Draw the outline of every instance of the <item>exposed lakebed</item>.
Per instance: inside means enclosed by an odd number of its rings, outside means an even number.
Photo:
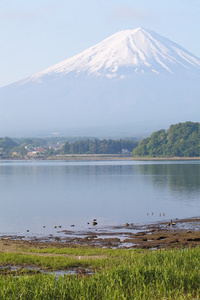
[[[147,249],[170,248],[194,247],[200,244],[200,218],[191,218],[189,219],[178,219],[165,222],[159,222],[152,224],[141,225],[127,224],[120,226],[101,229],[94,229],[90,231],[83,231],[79,232],[62,230],[56,233],[60,234],[60,238],[56,235],[50,235],[41,237],[35,236],[5,235],[0,236],[1,247],[0,250],[5,251],[10,250],[9,246],[13,243],[17,245],[22,244],[34,245],[38,247],[51,246],[55,245],[55,243],[62,246],[86,246],[110,248],[142,248]]]

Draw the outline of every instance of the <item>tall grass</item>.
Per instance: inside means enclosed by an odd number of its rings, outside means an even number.
[[[27,299],[25,300],[34,299],[40,300],[51,299],[85,299],[89,300],[112,299],[184,299],[200,299],[200,247],[195,249],[156,251],[143,251],[140,253],[133,250],[123,250],[118,252],[118,256],[112,255],[106,249],[103,254],[109,253],[107,258],[94,260],[84,259],[89,267],[93,267],[97,270],[94,275],[86,276],[69,276],[59,277],[48,275],[19,276],[19,277],[8,276],[6,277],[0,276],[0,299]],[[43,265],[49,266],[49,257],[40,257],[43,261]],[[60,257],[53,257],[54,261],[58,260],[61,267],[62,263],[64,269],[66,265],[66,261],[59,261]],[[83,262],[76,259],[76,264]],[[6,259],[7,263],[9,262],[9,254]],[[0,256],[0,262],[2,262],[2,253]],[[61,257],[67,260],[71,258],[65,257]],[[110,252],[116,253],[114,249]],[[26,259],[30,259],[28,254]]]

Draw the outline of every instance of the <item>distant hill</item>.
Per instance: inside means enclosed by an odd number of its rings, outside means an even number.
[[[191,122],[186,122],[184,123],[179,123],[175,125],[171,125],[167,131],[163,129],[155,132],[149,137],[144,139],[140,142],[138,147],[133,150],[133,156],[137,156],[142,157],[146,156],[153,157],[196,157],[200,156],[200,123],[196,122],[195,123]]]
[[[8,137],[4,137],[6,138],[0,138],[0,148],[5,149],[10,149],[14,147],[19,146],[17,143],[10,138]]]

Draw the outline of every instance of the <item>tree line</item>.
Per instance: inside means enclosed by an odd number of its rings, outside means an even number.
[[[117,140],[109,139],[97,140],[99,139],[92,140],[89,139],[85,140],[79,141],[71,143],[67,142],[63,146],[62,150],[64,154],[121,154],[122,152],[127,150],[132,153],[133,149],[138,146],[138,141],[134,140],[129,140],[123,139]]]
[[[119,139],[121,140],[107,139],[99,140],[94,138],[88,139],[81,137],[79,141],[77,138],[55,138],[55,142],[53,138],[42,139],[38,138],[12,139],[6,136],[5,138],[0,138],[0,155],[2,158],[11,157],[15,153],[22,158],[26,156],[28,152],[38,147],[41,147],[45,149],[41,155],[47,157],[47,156],[63,154],[121,154],[123,151],[132,153],[133,149],[138,146],[138,141],[135,139]]]
[[[200,157],[200,123],[196,122],[186,122],[184,123],[180,123],[173,125],[171,125],[167,131],[163,129],[155,132],[149,137],[142,140],[139,144],[133,151],[133,156],[146,157],[144,156],[155,157]]]

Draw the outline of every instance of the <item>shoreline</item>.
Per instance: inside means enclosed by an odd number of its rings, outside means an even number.
[[[110,160],[117,161],[121,160],[138,161],[177,161],[196,160],[200,160],[200,157],[172,157],[168,158],[150,157],[137,157],[121,155],[121,156],[113,154],[114,155],[106,155],[98,154],[90,155],[84,154],[86,155],[65,155],[57,157],[51,157],[44,159],[47,160],[67,160],[71,161],[78,160],[92,160],[101,161]]]
[[[132,155],[128,155],[108,154],[110,155],[104,154],[77,154],[71,155],[73,154],[69,154],[67,155],[63,155],[44,157],[40,156],[40,157],[18,158],[9,157],[4,159],[0,158],[0,161],[52,161],[118,161],[122,160],[127,161],[191,161],[200,160],[200,157],[133,157]]]
[[[179,219],[168,221],[161,221],[156,223],[139,225],[130,224],[126,224],[119,226],[112,226],[102,229],[95,226],[91,231],[85,230],[77,232],[66,230],[59,230],[56,235],[52,235],[42,237],[36,236],[4,235],[0,235],[0,252],[10,251],[10,247],[6,246],[29,245],[40,248],[47,247],[92,247],[102,248],[123,249],[167,249],[176,248],[195,247],[200,245],[200,217],[193,217],[195,218]]]

